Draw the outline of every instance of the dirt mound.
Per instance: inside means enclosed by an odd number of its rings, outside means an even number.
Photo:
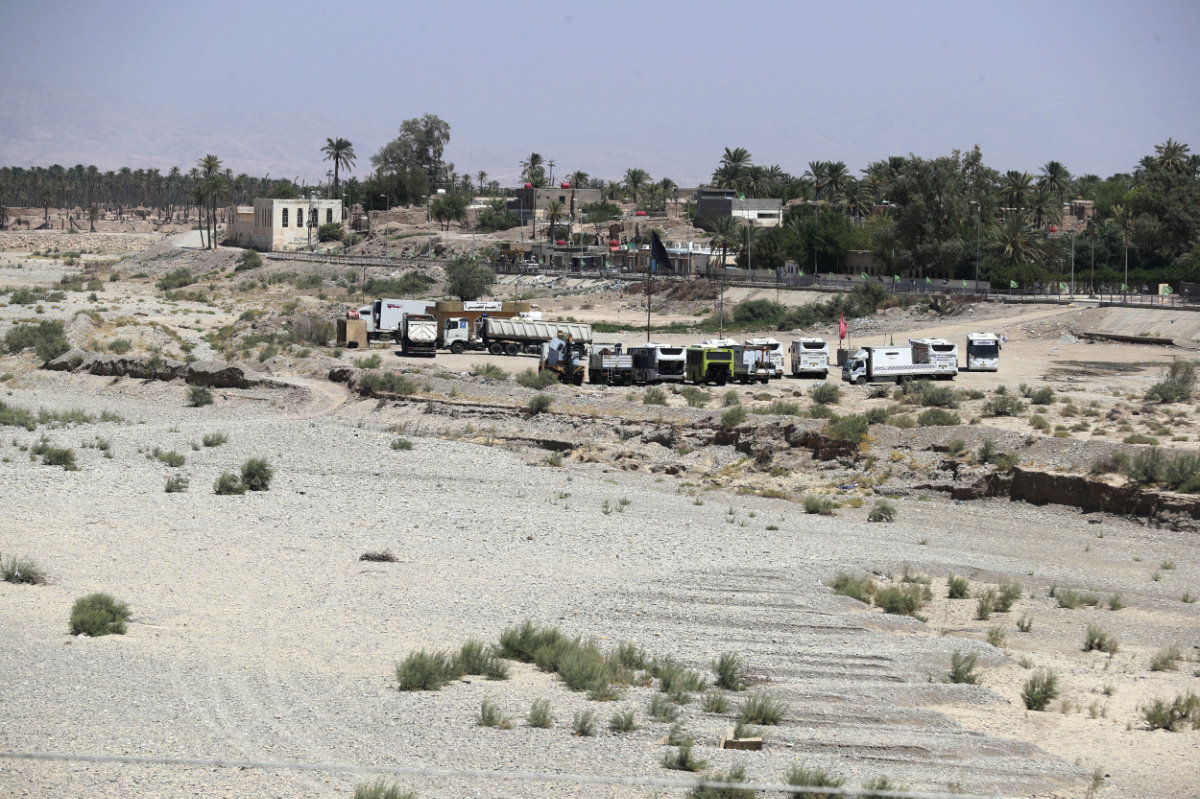
[[[124,261],[122,267],[127,271],[133,273],[144,273],[150,276],[160,276],[179,268],[187,268],[193,276],[215,271],[224,271],[235,266],[241,256],[242,249],[221,247],[215,250],[200,250],[179,248],[166,241],[161,241]]]

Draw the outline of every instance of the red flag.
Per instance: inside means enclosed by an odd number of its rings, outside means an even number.
[[[844,319],[844,313],[840,313],[839,336],[840,339],[845,339],[847,335],[847,327],[846,323]]]

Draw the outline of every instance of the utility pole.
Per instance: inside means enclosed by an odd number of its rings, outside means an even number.
[[[389,258],[388,252],[389,244],[389,233],[390,199],[388,195],[382,195],[385,201],[385,261]]]
[[[972,204],[976,206],[977,216],[977,246],[976,250],[975,289],[977,292],[980,273],[980,254],[981,232],[981,207],[978,201],[972,201]]]

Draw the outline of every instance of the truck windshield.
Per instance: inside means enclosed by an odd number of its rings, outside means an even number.
[[[969,354],[975,357],[982,358],[996,358],[999,354],[999,349],[996,343],[989,342],[985,343],[972,343],[969,347]]]

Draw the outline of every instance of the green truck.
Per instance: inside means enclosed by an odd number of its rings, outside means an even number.
[[[704,383],[720,385],[724,385],[733,378],[733,351],[727,348],[689,347],[686,353],[686,381],[698,384]]]

